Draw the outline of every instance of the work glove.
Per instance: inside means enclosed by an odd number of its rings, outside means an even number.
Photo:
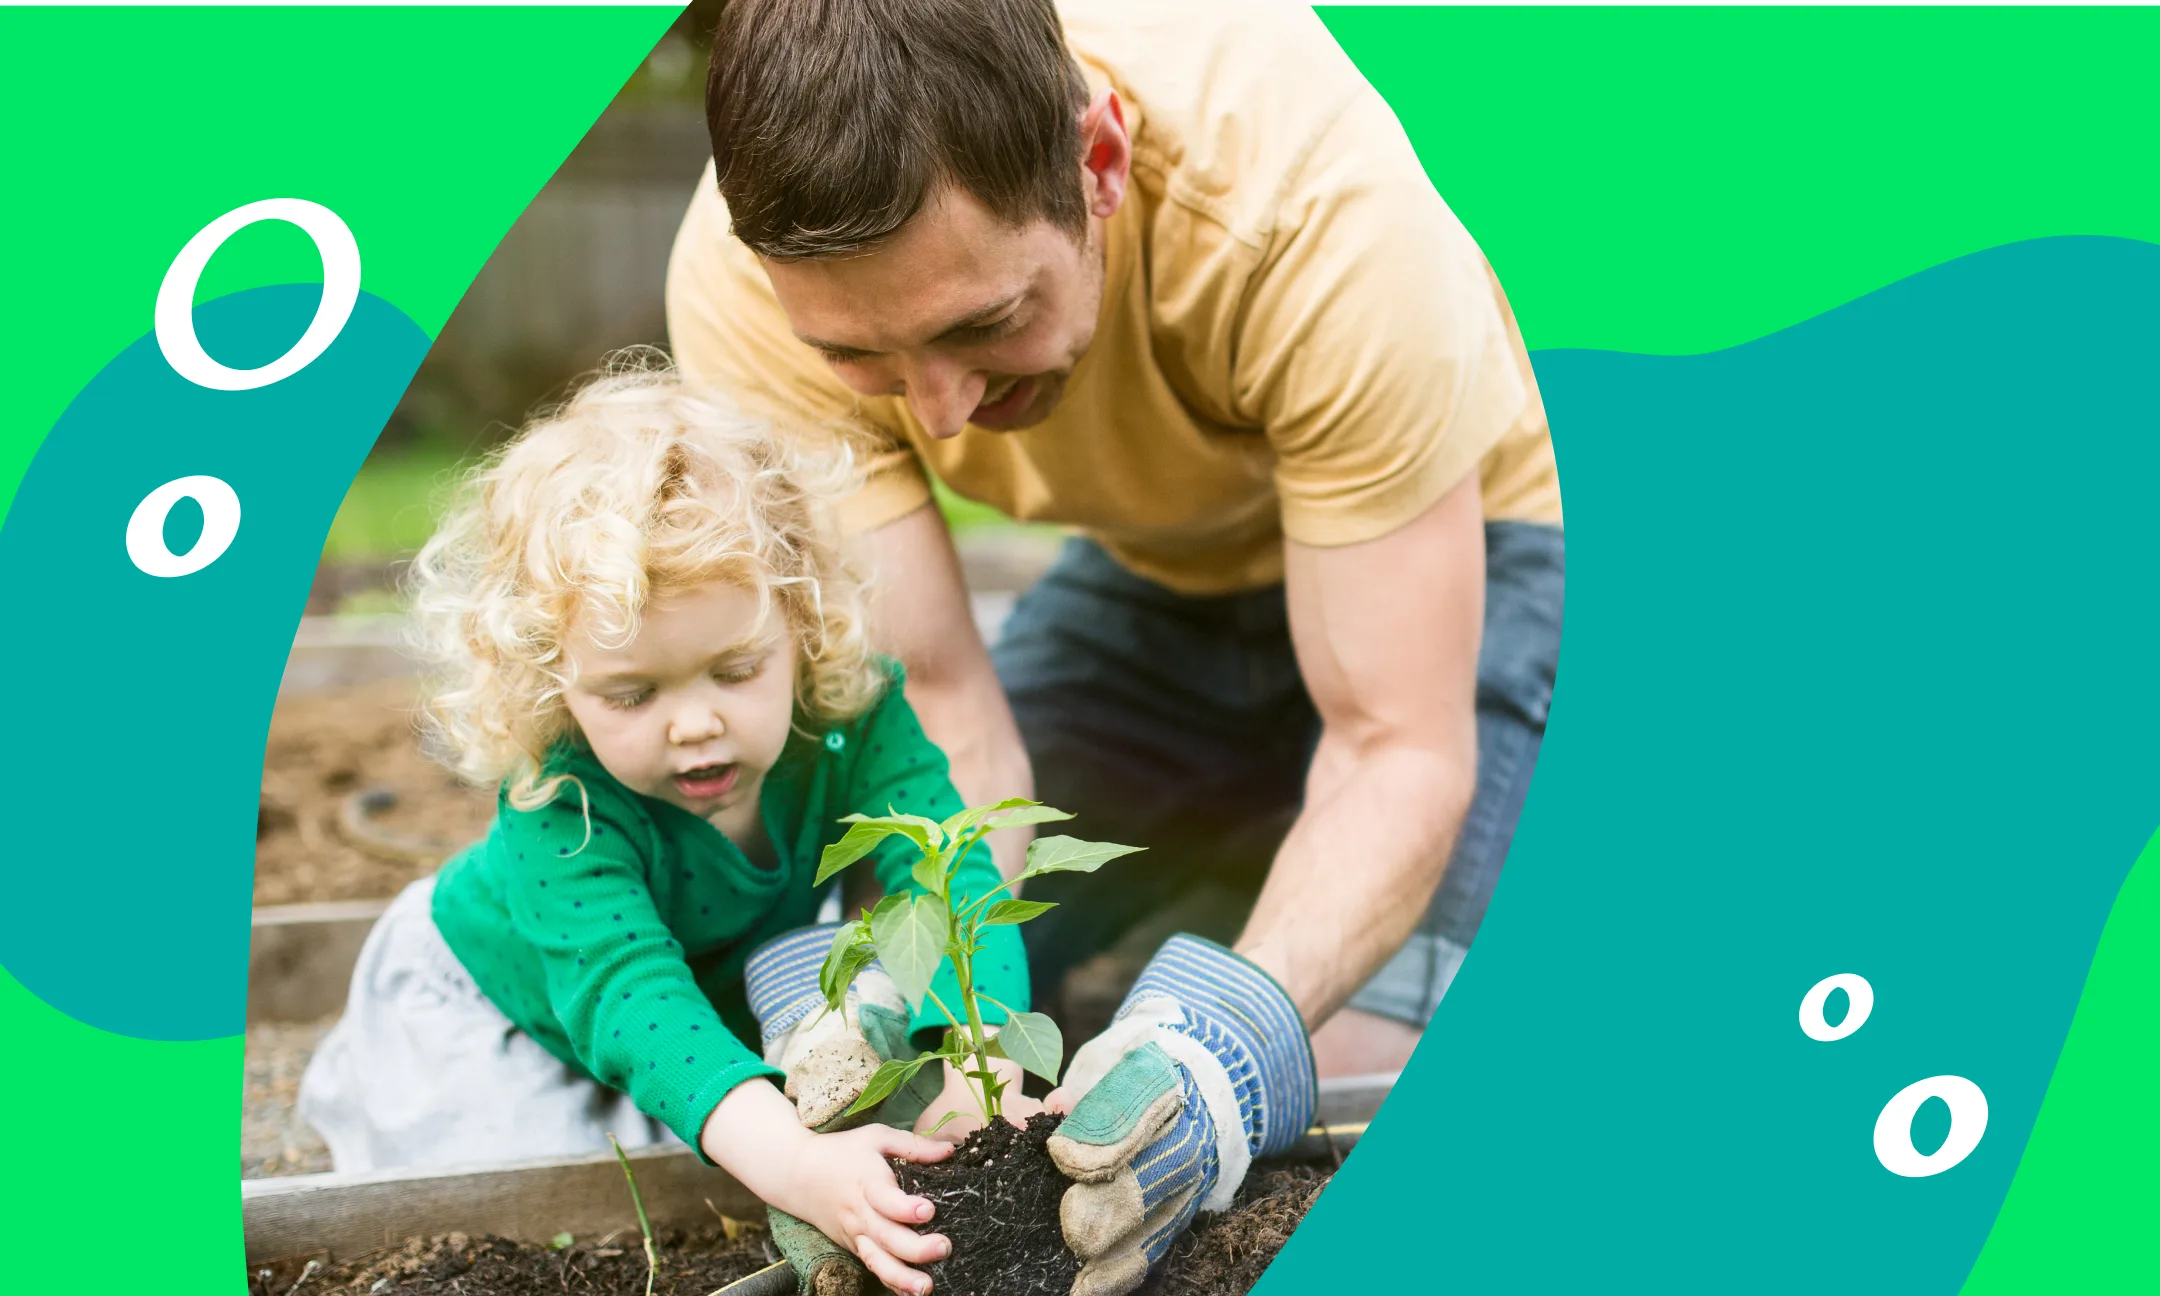
[[[1182,933],[1168,941],[1144,970],[1107,1030],[1076,1052],[1063,1085],[1073,1105],[1047,1148],[1061,1170],[1076,1182],[1061,1200],[1061,1222],[1066,1242],[1082,1262],[1071,1296],[1120,1296],[1135,1289],[1198,1211],[1228,1208],[1253,1159],[1287,1150],[1312,1122],[1318,1097],[1311,1045],[1296,1006],[1265,971],[1220,945]]]
[[[826,1132],[873,1121],[908,1130],[938,1091],[941,1068],[925,1067],[873,1111],[844,1117],[883,1061],[917,1055],[907,1036],[911,1014],[896,984],[877,962],[870,963],[850,982],[840,1014],[831,1011],[820,986],[820,973],[840,924],[800,929],[769,941],[752,954],[745,967],[747,1001],[760,1026],[764,1061],[786,1073],[783,1093],[795,1103],[803,1125]],[[800,1296],[850,1296],[879,1288],[856,1258],[812,1225],[777,1209],[768,1208],[770,1233],[778,1250],[795,1270]]]
[[[833,924],[800,929],[767,942],[754,951],[744,968],[749,1006],[760,1027],[764,1061],[786,1073],[784,1094],[795,1103],[803,1125],[827,1132],[873,1121],[908,1130],[938,1091],[942,1072],[929,1066],[873,1111],[843,1118],[883,1061],[917,1056],[907,1034],[912,1015],[896,984],[877,961],[862,969],[848,987],[841,1012],[831,1012],[819,984],[820,972],[840,926]]]

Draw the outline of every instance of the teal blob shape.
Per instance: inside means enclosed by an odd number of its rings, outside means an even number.
[[[0,901],[0,965],[44,1001],[88,1025],[141,1039],[192,1040],[231,1036],[243,1030],[254,840],[264,743],[278,683],[330,519],[429,344],[425,333],[391,304],[365,293],[326,353],[291,378],[254,391],[224,392],[195,387],[171,371],[151,335],[134,342],[81,391],[44,441],[0,530],[0,563],[9,574],[10,633],[0,637],[0,678],[13,682],[3,779],[16,807],[7,828],[5,898]],[[221,478],[241,500],[240,530],[223,556],[190,576],[153,578],[132,562],[124,538],[136,505],[162,483],[197,474]],[[253,288],[196,307],[197,332],[223,356],[273,359],[302,334],[320,298],[319,284]],[[168,544],[181,538],[168,518]]]
[[[1410,1272],[1444,1292],[1948,1296],[1959,1289],[2003,1201],[2116,893],[2160,816],[2160,674],[2148,661],[2156,638],[2154,499],[2160,464],[2160,247],[2125,240],[2065,237],[2007,246],[1938,267],[1778,335],[1695,358],[1550,351],[1536,356],[1566,493],[1569,557],[1565,642],[1549,729],[1518,834],[1475,948],[1384,1111],[1255,1291],[1352,1290]],[[1991,1108],[1985,1136],[1967,1160],[1939,1175],[1906,1179],[1879,1164],[1871,1141],[1878,1113],[1905,1086],[1941,1074],[1971,1079]],[[1813,983],[1849,971],[1870,980],[1875,1008],[1859,1031],[1831,1043],[1802,1034],[1796,1009]],[[1919,1151],[1942,1134],[1940,1107],[1912,1123]]]

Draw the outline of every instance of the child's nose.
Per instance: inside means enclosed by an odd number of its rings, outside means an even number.
[[[670,741],[679,745],[691,745],[723,736],[726,730],[724,719],[711,707],[692,703],[679,708],[671,720]]]

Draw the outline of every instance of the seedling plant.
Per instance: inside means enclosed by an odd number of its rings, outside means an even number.
[[[859,971],[877,959],[916,1012],[927,996],[950,1023],[940,1047],[911,1059],[889,1059],[877,1069],[847,1115],[873,1108],[932,1062],[949,1062],[965,1073],[986,1125],[999,1119],[1004,1086],[989,1064],[1003,1057],[1054,1084],[1063,1060],[1060,1028],[1045,1014],[1017,1010],[977,990],[973,962],[985,928],[1027,922],[1055,905],[1000,895],[1020,882],[1054,872],[1092,872],[1111,860],[1143,848],[1048,835],[1031,842],[1022,873],[979,896],[951,894],[956,871],[985,836],[999,829],[1068,820],[1071,814],[1026,799],[1011,799],[964,810],[940,822],[916,815],[848,816],[849,832],[823,851],[815,883],[821,884],[894,834],[906,837],[920,852],[911,875],[927,894],[893,894],[840,929],[821,971],[821,989],[831,1011],[841,1011],[847,988]],[[949,957],[957,977],[958,1012],[930,986],[941,961]],[[998,1036],[989,1036],[980,1013],[983,1001],[993,1004],[1008,1016]]]

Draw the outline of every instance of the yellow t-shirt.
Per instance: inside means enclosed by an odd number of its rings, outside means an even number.
[[[850,504],[849,525],[867,530],[915,510],[930,498],[924,463],[958,492],[1021,519],[1064,523],[1099,541],[1128,570],[1189,594],[1232,592],[1281,581],[1283,536],[1321,547],[1369,541],[1406,524],[1476,468],[1488,518],[1560,523],[1560,498],[1544,412],[1514,318],[1481,252],[1431,185],[1399,124],[1308,8],[1205,0],[1068,0],[1060,6],[1070,47],[1093,87],[1114,87],[1135,145],[1131,188],[1105,234],[1106,281],[1095,338],[1047,421],[1013,432],[968,428],[948,441],[931,438],[900,397],[858,397],[791,330],[756,257],[733,235],[709,166],[675,243],[667,284],[668,319],[678,364],[691,379],[718,384],[797,427],[850,423],[878,445],[870,482]]]

